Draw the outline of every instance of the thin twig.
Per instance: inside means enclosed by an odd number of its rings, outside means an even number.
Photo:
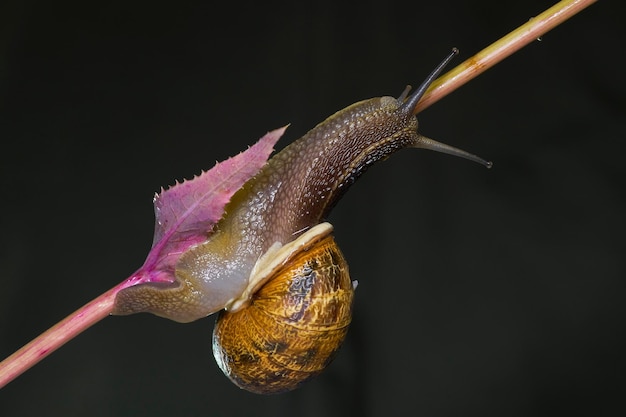
[[[592,4],[598,0],[563,0],[553,6],[537,16],[533,17],[529,21],[468,59],[433,82],[416,107],[414,113],[418,113],[501,61],[523,47],[539,38],[552,29]]]
[[[66,343],[93,325],[111,314],[116,294],[122,289],[129,286],[129,280],[125,281],[91,301],[31,341],[0,363],[0,389],[7,384]]]

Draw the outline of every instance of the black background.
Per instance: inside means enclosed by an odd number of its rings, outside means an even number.
[[[495,161],[492,171],[465,160],[425,151],[403,151],[371,169],[344,198],[330,217],[358,288],[353,325],[346,343],[327,372],[295,392],[266,398],[239,390],[220,373],[209,350],[213,317],[183,325],[148,315],[105,318],[0,391],[0,416],[302,416],[607,415],[625,408],[625,193],[626,85],[624,81],[624,2],[600,1],[420,114],[421,133]],[[279,149],[340,108],[367,97],[400,94],[406,84],[418,85],[453,45],[462,50],[457,64],[553,4],[549,1],[504,2],[484,0],[427,2],[363,1],[177,3],[7,1],[0,8],[1,52],[0,357],[5,357],[80,306],[123,280],[142,263],[152,240],[154,192],[245,149],[267,131],[291,123]]]

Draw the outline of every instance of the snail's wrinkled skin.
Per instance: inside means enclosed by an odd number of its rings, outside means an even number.
[[[350,186],[374,163],[403,148],[435,148],[439,150],[464,152],[433,141],[417,133],[418,120],[403,107],[399,100],[391,97],[379,97],[356,103],[336,113],[270,159],[262,171],[237,192],[226,208],[225,215],[206,242],[189,249],[180,259],[176,268],[177,286],[170,288],[148,284],[127,288],[118,294],[116,314],[148,312],[181,322],[189,322],[211,314],[225,308],[244,291],[256,262],[274,244],[282,245],[295,239],[299,234],[322,221]]]

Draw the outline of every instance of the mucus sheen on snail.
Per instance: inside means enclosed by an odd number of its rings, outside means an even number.
[[[491,167],[490,163],[474,155],[420,135],[414,109],[429,86],[458,51],[454,49],[411,96],[407,87],[399,98],[379,97],[358,102],[334,114],[271,158],[261,171],[238,191],[227,206],[224,215],[204,242],[191,248],[183,254],[176,265],[176,284],[171,286],[143,284],[127,288],[117,294],[114,315],[147,312],[180,322],[189,322],[219,312],[213,335],[214,356],[223,372],[239,387],[258,393],[277,393],[291,390],[322,371],[333,358],[345,338],[351,319],[354,285],[349,276],[347,263],[332,236],[332,226],[324,221],[331,210],[350,186],[373,164],[404,148],[423,148],[459,156]]]

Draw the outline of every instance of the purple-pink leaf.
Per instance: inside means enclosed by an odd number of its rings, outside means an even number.
[[[175,264],[183,252],[190,247],[206,240],[215,223],[222,217],[225,207],[234,193],[238,190],[263,167],[272,151],[275,144],[285,131],[286,126],[267,133],[255,144],[242,153],[216,164],[213,168],[190,180],[186,180],[160,192],[154,197],[155,215],[155,230],[152,247],[143,266],[126,280],[124,288],[144,283],[171,283],[175,281],[174,272]]]

